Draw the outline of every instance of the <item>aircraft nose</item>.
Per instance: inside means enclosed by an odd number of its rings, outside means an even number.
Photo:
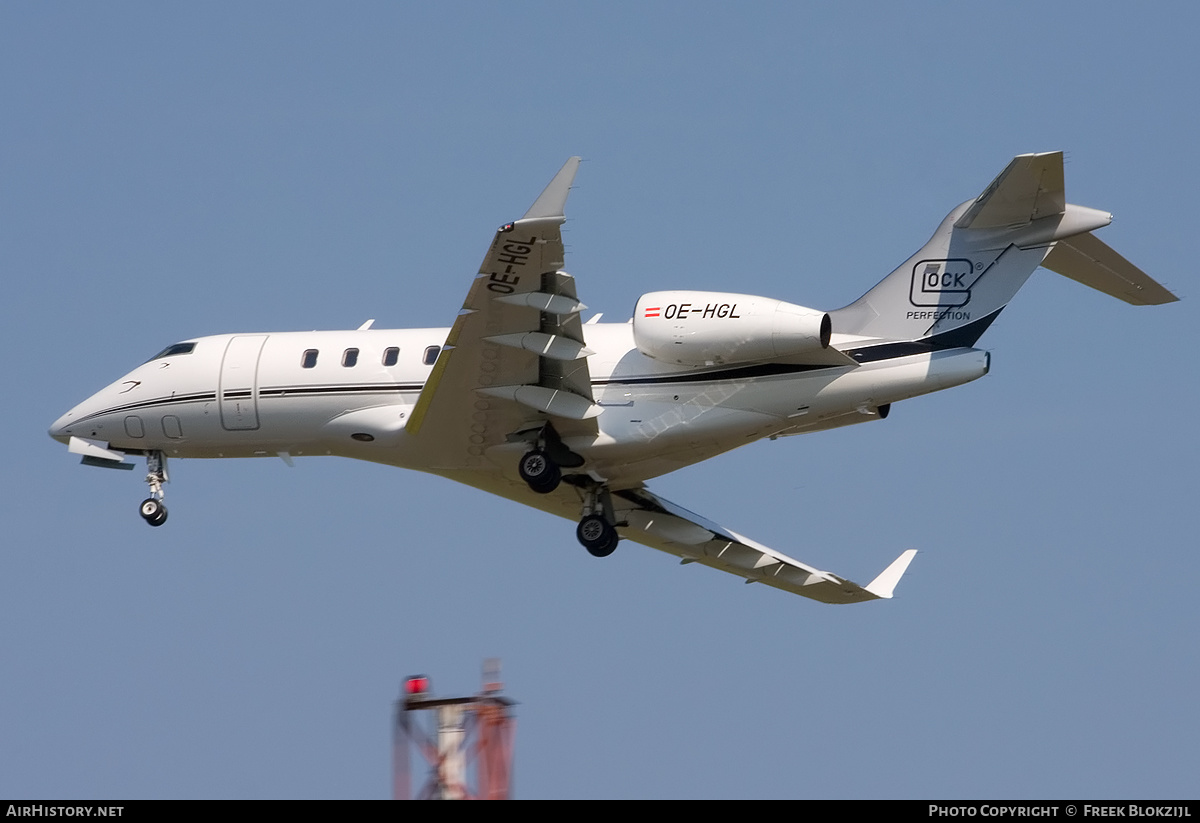
[[[62,415],[52,423],[48,431],[49,436],[55,440],[65,444],[69,443],[71,436],[76,434],[83,435],[84,432],[79,431],[79,421],[97,410],[97,405],[94,397],[77,405]]]
[[[51,438],[63,443],[69,443],[71,436],[103,438],[100,431],[114,407],[120,405],[119,398],[141,383],[137,380],[130,380],[128,375],[121,380],[108,386],[76,405],[52,423],[48,431]]]
[[[73,412],[68,412],[57,419],[49,428],[48,433],[50,437],[60,442],[65,443],[69,441],[70,436],[68,429],[75,417]]]

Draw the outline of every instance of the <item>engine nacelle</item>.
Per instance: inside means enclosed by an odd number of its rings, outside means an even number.
[[[828,314],[778,300],[742,294],[690,291],[665,291],[645,294],[637,302],[632,323],[635,344],[642,353],[659,361],[694,366],[752,362],[804,355],[826,349],[830,342],[831,322]]]

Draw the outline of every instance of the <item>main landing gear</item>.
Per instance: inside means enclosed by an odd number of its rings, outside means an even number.
[[[520,460],[518,470],[521,477],[535,493],[548,494],[554,491],[560,483],[562,478],[561,470],[545,451],[535,449],[524,454]]]
[[[592,513],[583,516],[577,527],[576,534],[579,541],[587,550],[591,554],[596,557],[607,557],[615,551],[620,538],[616,530],[602,514]]]
[[[552,425],[548,422],[538,428],[526,430],[512,436],[513,440],[523,440],[531,444],[532,448],[521,457],[518,464],[518,472],[533,492],[540,494],[549,494],[556,490],[563,478],[562,469],[573,469],[581,467],[584,463],[584,458],[572,451],[564,444]]]
[[[584,489],[583,513],[576,531],[577,538],[590,554],[596,557],[607,557],[614,552],[621,537],[617,534],[609,490],[596,482]]]
[[[581,490],[583,499],[582,513],[576,532],[578,540],[594,557],[605,557],[613,553],[620,539],[609,492],[606,486],[586,475],[572,474],[564,478],[562,468],[576,469],[584,465],[584,458],[567,448],[549,422],[537,429],[531,429],[509,437],[513,440],[524,440],[532,445],[531,449],[523,454],[518,463],[518,473],[534,493],[550,494],[558,488],[564,479]]]
[[[150,526],[157,527],[166,522],[168,513],[163,501],[165,497],[162,485],[168,481],[166,469],[166,456],[160,451],[151,451],[146,453],[147,463],[147,472],[146,481],[150,488],[150,496],[140,504],[139,512],[142,517]]]

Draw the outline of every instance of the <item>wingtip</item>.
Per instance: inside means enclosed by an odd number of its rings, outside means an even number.
[[[890,599],[893,595],[894,589],[906,571],[917,551],[915,548],[906,550],[869,584],[864,589],[879,598]]]
[[[560,218],[564,216],[566,200],[581,160],[579,156],[569,158],[527,212],[522,219],[535,219]]]

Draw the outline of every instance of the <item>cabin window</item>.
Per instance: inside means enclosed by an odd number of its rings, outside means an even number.
[[[388,347],[384,352],[382,362],[383,366],[394,366],[398,363],[399,348],[395,347]]]
[[[345,350],[342,360],[342,365],[345,367],[354,367],[357,362],[359,354],[359,349],[355,348],[350,348]]]
[[[425,349],[423,359],[424,365],[433,365],[436,361],[440,352],[441,348],[440,346],[430,346]]]
[[[302,359],[302,367],[308,369],[314,368],[317,363],[318,355],[318,350],[314,349],[309,349],[304,352]]]

